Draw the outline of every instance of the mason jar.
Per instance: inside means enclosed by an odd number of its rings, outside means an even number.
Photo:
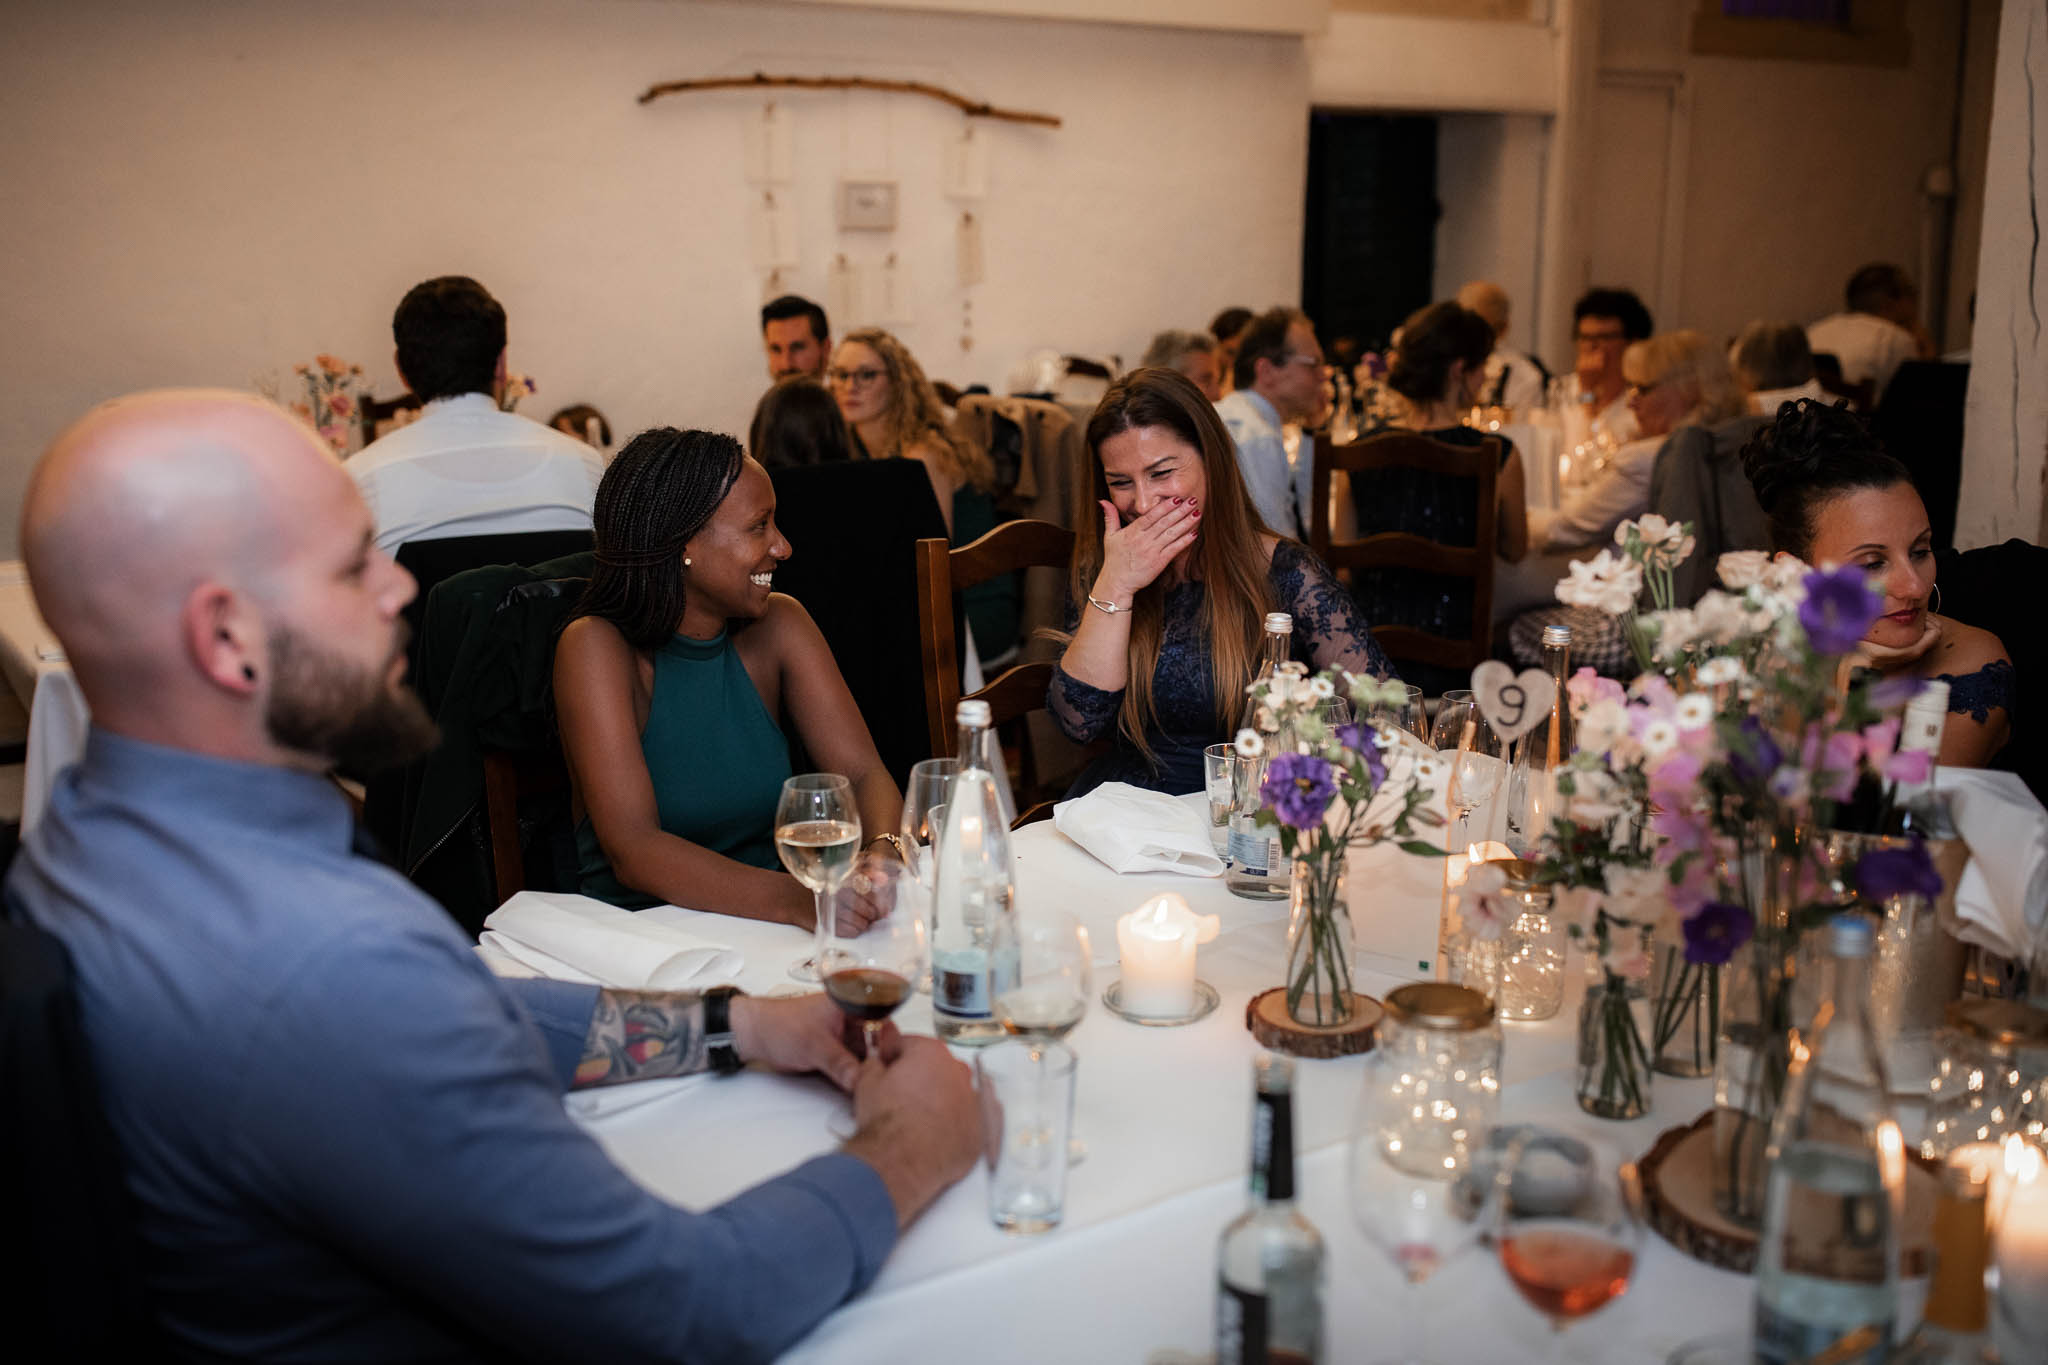
[[[1443,1178],[1456,1173],[1486,1138],[1498,1118],[1502,1034],[1494,1001],[1471,987],[1441,982],[1417,982],[1389,991],[1377,1039],[1378,1056],[1367,1083],[1390,1088],[1396,1103],[1377,1106],[1387,1117],[1379,1139],[1388,1160],[1411,1174]]]

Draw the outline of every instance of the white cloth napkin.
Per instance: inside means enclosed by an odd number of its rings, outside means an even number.
[[[1117,873],[1172,872],[1208,877],[1220,876],[1224,865],[1214,850],[1201,813],[1181,799],[1122,783],[1105,783],[1080,798],[1059,803],[1054,809],[1054,823],[1058,830]]]
[[[1962,924],[1959,938],[2023,963],[2048,917],[2048,814],[2016,775],[1997,771],[1944,768],[1939,770],[1938,787],[1950,795],[1954,824],[1972,854],[1955,891],[1955,907]]]
[[[674,925],[576,894],[524,891],[510,898],[487,918],[480,945],[546,977],[620,988],[669,990],[701,987],[733,980],[744,966],[738,951],[696,937]]]

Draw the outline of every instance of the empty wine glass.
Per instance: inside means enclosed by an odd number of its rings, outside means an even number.
[[[1564,1329],[1623,1295],[1632,1279],[1641,1239],[1640,1191],[1634,1166],[1606,1141],[1532,1127],[1519,1129],[1507,1144],[1492,1190],[1492,1222],[1500,1264],[1521,1295],[1550,1321],[1553,1331],[1547,1354],[1552,1361],[1562,1358]]]
[[[921,760],[912,766],[906,790],[901,832],[923,918],[929,926],[936,862],[933,850],[943,826],[946,806],[960,761],[952,756]],[[917,977],[916,988],[920,994],[930,994],[931,984],[928,973]]]
[[[1506,773],[1502,743],[1473,700],[1450,701],[1448,694],[1432,729],[1432,743],[1450,769],[1446,795],[1447,805],[1458,823],[1450,843],[1452,850],[1463,848],[1470,842],[1467,826],[1473,810],[1491,799]]]
[[[891,862],[881,862],[868,872],[869,894],[883,912],[857,939],[829,943],[821,953],[823,988],[843,1013],[861,1024],[867,1052],[877,1048],[881,1025],[913,992],[913,984],[924,972],[927,950],[925,923],[918,909],[915,885],[907,870]],[[829,1125],[834,1135],[843,1139],[853,1135],[851,1111]]]
[[[1425,743],[1430,742],[1431,732],[1425,716],[1422,688],[1413,684],[1405,684],[1405,699],[1399,703],[1380,703],[1371,710],[1368,719],[1408,732]]]
[[[1351,1214],[1369,1241],[1387,1255],[1408,1286],[1400,1317],[1403,1324],[1401,1361],[1412,1364],[1426,1360],[1426,1317],[1421,1304],[1422,1286],[1435,1271],[1475,1242],[1484,1224],[1462,1158],[1446,1157],[1443,1167],[1397,1162],[1404,1146],[1412,1146],[1417,1125],[1413,1079],[1402,1075],[1403,1058],[1392,1051],[1380,1050],[1370,1055],[1347,1170]]]
[[[1017,918],[1013,931],[1017,963],[1014,985],[1002,992],[995,1001],[996,1016],[1007,1032],[1036,1044],[1062,1040],[1082,1021],[1092,997],[1092,944],[1086,928],[1072,914],[1054,913]],[[1069,1164],[1086,1156],[1086,1146],[1069,1128]]]
[[[820,981],[822,957],[833,938],[831,898],[853,870],[861,836],[860,818],[848,778],[831,772],[795,775],[784,782],[775,820],[775,845],[784,867],[814,894],[816,919],[812,952],[789,966],[789,975],[800,981]]]

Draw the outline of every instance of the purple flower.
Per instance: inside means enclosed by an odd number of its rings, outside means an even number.
[[[1306,831],[1320,827],[1326,810],[1336,794],[1331,765],[1319,756],[1298,754],[1280,754],[1269,766],[1261,788],[1262,799],[1271,807],[1282,824],[1294,829]]]
[[[1766,780],[1783,762],[1783,752],[1760,720],[1752,715],[1743,717],[1728,753],[1728,762],[1733,775],[1745,786],[1754,787]]]
[[[1681,925],[1685,941],[1685,957],[1688,962],[1715,965],[1727,964],[1736,950],[1752,937],[1754,925],[1749,911],[1741,906],[1723,902],[1709,902]]]
[[[1379,744],[1377,730],[1368,724],[1351,722],[1336,727],[1334,733],[1337,741],[1348,750],[1359,754],[1366,767],[1371,785],[1376,789],[1385,781],[1386,763]]]
[[[1855,878],[1858,892],[1867,900],[1881,902],[1898,895],[1915,894],[1932,899],[1940,894],[1942,881],[1924,844],[1917,839],[1906,845],[1874,848],[1863,854],[1856,865]]]
[[[1829,571],[1816,569],[1804,578],[1805,598],[1798,610],[1799,619],[1813,648],[1823,654],[1843,654],[1856,647],[1879,614],[1884,600],[1871,588],[1864,570],[1856,565]]]
[[[1871,685],[1867,697],[1872,707],[1881,712],[1888,712],[1902,707],[1926,687],[1925,680],[1908,674],[1903,674],[1883,679]]]

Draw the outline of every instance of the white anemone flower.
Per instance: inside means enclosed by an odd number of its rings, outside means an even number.
[[[1675,710],[1676,725],[1680,731],[1691,732],[1700,730],[1711,722],[1713,715],[1712,699],[1702,693],[1689,693],[1678,700]]]
[[[1256,730],[1250,728],[1240,729],[1235,741],[1235,750],[1238,755],[1247,759],[1256,759],[1263,755],[1265,747],[1264,740]]]

